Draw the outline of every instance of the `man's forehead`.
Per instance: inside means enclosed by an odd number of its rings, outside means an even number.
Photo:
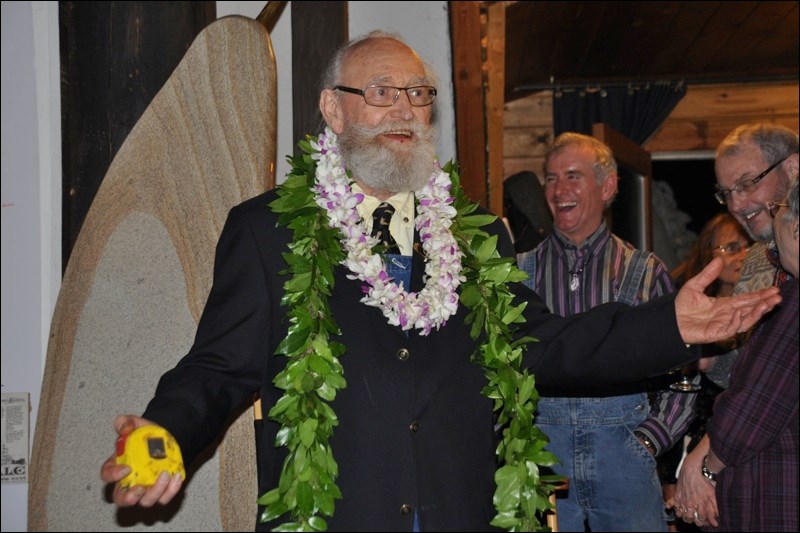
[[[715,164],[717,180],[723,182],[735,182],[752,177],[760,172],[761,168],[764,164],[762,158],[754,155],[737,154],[719,158]]]
[[[577,168],[584,165],[591,167],[596,161],[595,155],[591,147],[583,144],[574,143],[565,146],[549,157],[546,163],[546,171],[557,159],[561,166],[567,165],[571,168]]]
[[[427,79],[424,66],[418,56],[408,47],[397,41],[389,39],[378,39],[371,47],[363,46],[347,56],[343,66],[343,74],[349,78],[354,78],[360,81],[378,81],[388,83],[394,83],[412,81],[421,82]]]

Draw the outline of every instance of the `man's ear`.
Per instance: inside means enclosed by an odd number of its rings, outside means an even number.
[[[332,89],[323,89],[320,96],[319,108],[324,119],[327,125],[338,135],[342,133],[344,129],[344,115],[337,96]]]
[[[798,171],[800,167],[800,154],[794,153],[789,156],[784,164],[784,170],[789,177],[798,175]]]
[[[610,173],[606,178],[601,185],[601,189],[602,199],[606,203],[612,200],[616,195],[618,191],[618,175],[615,173]]]

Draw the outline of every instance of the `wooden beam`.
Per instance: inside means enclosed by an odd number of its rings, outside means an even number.
[[[66,268],[72,249],[94,198],[116,153],[153,98],[163,86],[198,34],[217,17],[215,2],[70,2],[59,2],[59,21],[61,69],[62,187],[62,270]]]
[[[483,78],[481,52],[481,35],[480,2],[468,1],[448,2],[451,23],[454,89],[456,113],[456,129],[457,151],[462,186],[467,196],[472,200],[488,208],[487,196],[486,139],[485,132]]]
[[[504,178],[503,169],[504,145],[503,125],[505,92],[505,11],[506,7],[504,2],[498,2],[490,5],[487,10],[488,14],[487,27],[486,74],[487,80],[486,103],[486,111],[488,159],[488,208],[495,214],[503,216],[503,182]]]
[[[292,46],[292,78],[294,151],[297,156],[296,141],[305,138],[306,134],[316,135],[321,132],[323,121],[319,110],[320,78],[333,52],[348,40],[348,20],[347,1],[305,1],[303,2],[291,2]]]

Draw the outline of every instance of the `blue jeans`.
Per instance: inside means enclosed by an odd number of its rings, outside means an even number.
[[[569,478],[568,497],[557,499],[557,518],[559,531],[585,531],[584,524],[585,519],[591,531],[667,531],[665,508],[655,460],[631,432],[649,415],[649,405],[645,393],[624,396],[603,398],[540,398],[536,423],[551,439],[547,449],[554,453],[562,463],[553,468],[556,473]]]

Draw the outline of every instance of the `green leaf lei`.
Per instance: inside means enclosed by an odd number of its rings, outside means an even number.
[[[290,159],[293,168],[278,190],[278,198],[268,206],[279,215],[278,224],[293,230],[293,240],[284,256],[291,278],[285,283],[282,304],[288,307],[290,328],[275,353],[289,358],[286,367],[273,381],[285,393],[269,411],[269,416],[281,425],[275,444],[289,449],[277,487],[263,494],[257,502],[265,507],[259,521],[267,522],[289,513],[292,520],[278,526],[274,531],[326,531],[327,523],[321,515],[333,516],[336,499],[343,498],[336,482],[339,469],[328,441],[339,421],[330,404],[347,384],[338,358],[346,352],[345,346],[335,339],[340,333],[327,302],[334,285],[334,269],[345,257],[336,228],[329,227],[326,212],[316,205],[312,188],[315,181],[314,138],[309,137],[298,144],[303,153]],[[466,279],[460,288],[460,303],[470,308],[465,322],[472,325],[470,335],[480,343],[472,358],[485,369],[487,384],[481,393],[493,400],[498,424],[503,431],[497,448],[496,489],[493,500],[497,513],[490,524],[511,531],[549,531],[542,523],[544,512],[552,507],[547,498],[561,477],[540,475],[539,468],[557,463],[556,457],[544,449],[549,440],[533,423],[538,397],[534,377],[522,368],[522,353],[532,337],[513,338],[514,324],[524,322],[521,316],[526,304],[515,305],[507,284],[527,278],[511,258],[502,258],[497,251],[497,238],[480,229],[494,221],[496,216],[475,214],[478,205],[467,199],[452,161],[442,168],[451,177],[454,206],[458,213],[451,228],[462,252],[462,272]]]

